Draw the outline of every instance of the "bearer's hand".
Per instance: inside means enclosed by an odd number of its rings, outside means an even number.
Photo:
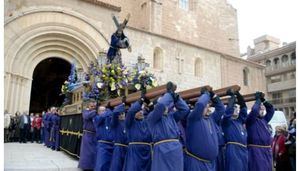
[[[255,94],[255,98],[256,100],[261,99],[262,95],[262,92],[257,91]]]
[[[227,90],[226,94],[230,96],[234,96],[236,94],[234,92],[231,88]]]
[[[178,101],[179,97],[180,97],[178,93],[171,93],[171,94],[173,98],[174,103],[176,103]]]
[[[207,88],[205,87],[204,87],[202,88],[201,88],[200,92],[202,96],[204,93],[209,94],[210,94]]]
[[[173,82],[169,81],[166,85],[167,91],[169,93],[174,93],[175,92],[177,87]]]
[[[210,98],[213,99],[216,94],[215,94],[212,90],[208,92],[210,93]]]
[[[261,102],[265,102],[266,100],[265,99],[265,95],[262,91],[261,93],[261,99],[260,97],[261,101]]]

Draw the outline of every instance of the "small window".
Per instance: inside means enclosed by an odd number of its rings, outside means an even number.
[[[243,84],[246,86],[250,85],[249,84],[249,79],[248,81],[249,77],[249,70],[246,66],[243,70]]]
[[[179,0],[179,7],[184,10],[188,10],[189,8],[189,0]]]
[[[282,58],[282,65],[285,66],[288,64],[288,55],[283,55]]]
[[[291,72],[290,74],[289,72],[289,78],[291,79],[295,79],[296,77],[296,73],[295,72]]]
[[[154,49],[153,58],[153,67],[156,69],[162,70],[163,68],[163,52],[161,48],[157,47]]]
[[[277,65],[279,64],[279,58],[275,58],[274,60],[274,64]]]
[[[274,67],[277,68],[279,64],[279,58],[275,58],[274,61]]]
[[[296,55],[294,51],[291,55],[291,63],[292,65],[296,65]]]
[[[288,93],[289,97],[296,97],[296,90],[294,88],[293,90],[289,90]]]
[[[267,67],[271,66],[271,61],[269,60],[268,59],[265,63]]]

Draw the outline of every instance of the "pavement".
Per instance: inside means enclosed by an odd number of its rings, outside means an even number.
[[[82,170],[77,168],[78,164],[78,160],[69,156],[63,151],[54,151],[48,148],[41,144],[27,142],[26,144],[22,143],[23,144],[17,143],[4,143],[4,170],[7,171],[41,171],[39,170],[46,171],[80,171]]]

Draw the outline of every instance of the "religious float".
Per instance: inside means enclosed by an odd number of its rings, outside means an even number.
[[[147,71],[148,64],[145,63],[145,60],[142,55],[138,56],[138,62],[133,67],[127,67],[122,64],[120,49],[127,49],[131,52],[131,47],[129,43],[128,38],[124,35],[123,30],[128,22],[129,14],[122,24],[119,24],[115,16],[112,17],[118,29],[111,37],[111,43],[108,52],[104,51],[104,50],[99,53],[98,59],[91,61],[88,71],[79,77],[77,74],[75,63],[72,64],[70,75],[61,88],[61,95],[65,95],[65,99],[61,109],[60,142],[60,149],[74,157],[80,158],[80,150],[81,140],[83,132],[82,127],[82,110],[86,108],[87,103],[89,99],[93,99],[97,101],[97,104],[105,105],[109,102],[112,107],[121,104],[123,101],[123,97],[125,96],[125,102],[130,104],[140,99],[142,93],[144,93],[147,99],[154,101],[160,96],[167,92],[166,85],[158,85],[157,81],[154,75]],[[240,91],[240,86],[235,85],[215,90],[209,85],[202,86],[182,91],[178,93],[182,98],[192,104],[196,103],[197,99],[200,95],[201,89],[213,90],[222,99],[223,103],[228,104],[228,97],[225,96],[228,89],[232,89],[234,91]],[[244,96],[245,101],[251,101],[255,99],[254,94],[249,94]]]

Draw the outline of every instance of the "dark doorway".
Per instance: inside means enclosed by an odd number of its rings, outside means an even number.
[[[34,70],[33,77],[31,92],[30,108],[30,112],[37,113],[41,112],[52,106],[59,107],[62,103],[65,97],[60,95],[61,91],[61,87],[65,80],[67,80],[68,76],[70,73],[71,64],[66,61],[62,59],[52,57],[54,58],[49,58],[42,61],[38,64]]]

